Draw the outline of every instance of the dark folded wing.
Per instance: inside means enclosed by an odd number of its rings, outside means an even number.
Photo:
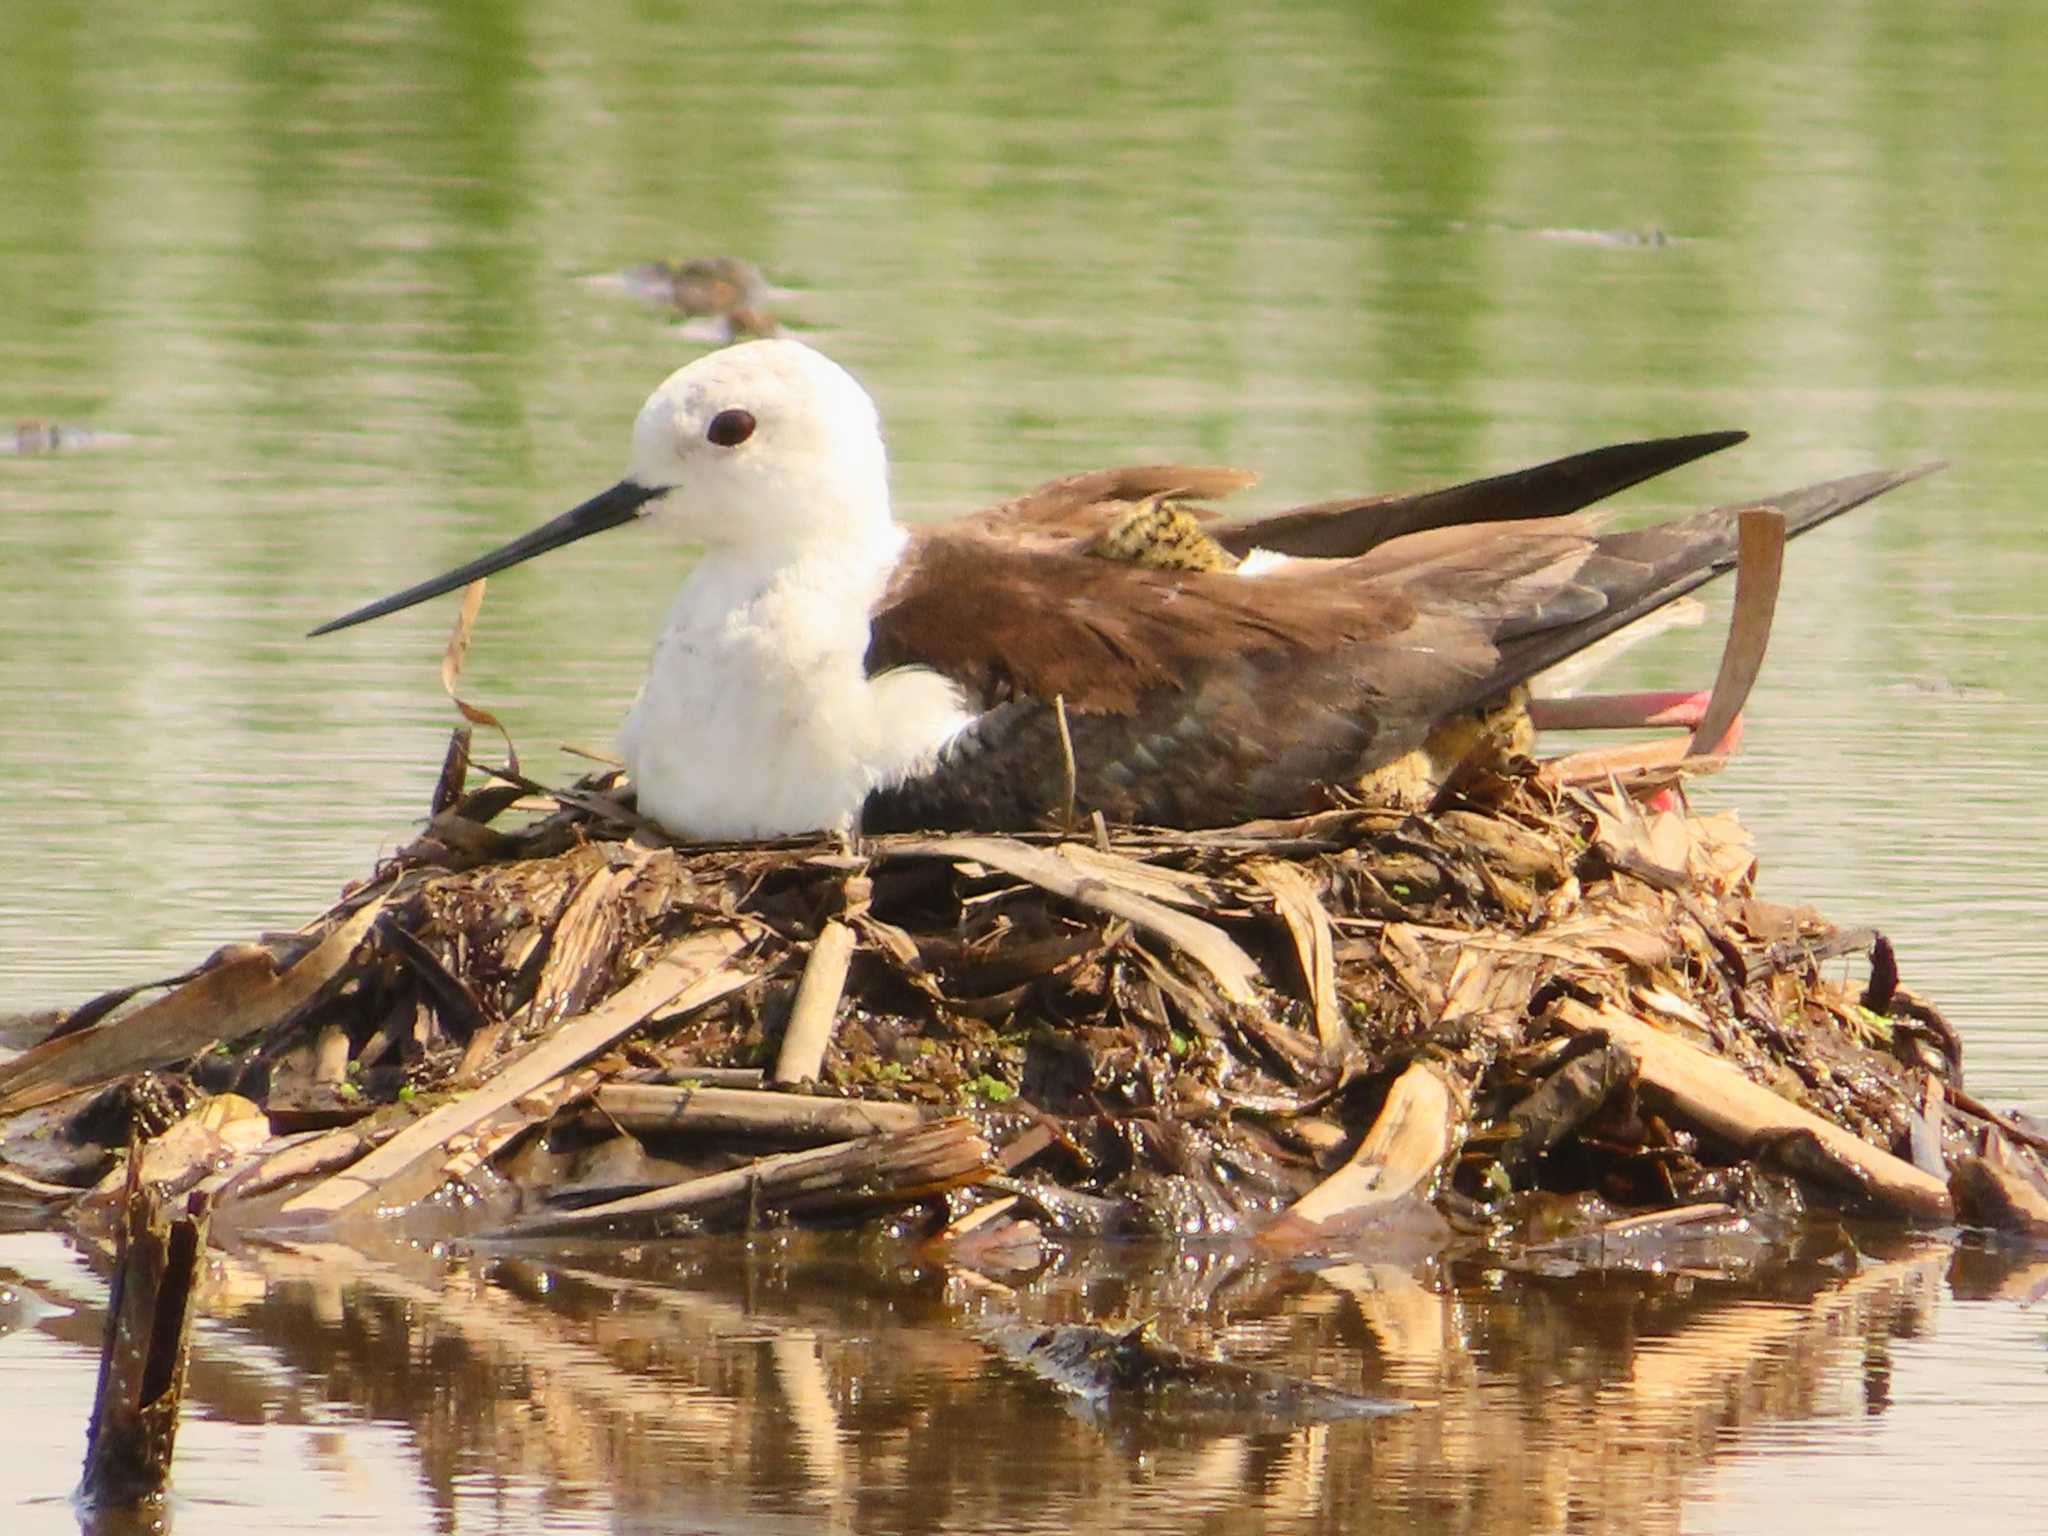
[[[906,827],[1026,828],[1042,824],[1067,803],[1061,715],[1074,752],[1076,807],[1122,821],[1201,827],[1300,811],[1314,804],[1318,786],[1351,779],[1413,749],[1449,714],[1482,703],[1731,566],[1742,503],[1645,529],[1601,533],[1585,518],[1438,527],[1388,544],[1357,560],[1306,563],[1261,577],[1158,571],[1070,555],[1022,551],[968,535],[940,541],[876,612],[869,667],[928,665],[958,682],[982,713],[928,774],[871,796],[863,822],[872,831]],[[1926,472],[1929,467],[1844,478],[1773,498],[1796,535]]]
[[[1536,614],[1554,605],[1593,546],[1580,525],[1503,525],[1493,539],[1484,602],[1439,602],[1440,588],[1468,583],[1448,566],[1414,593],[1359,562],[1311,562],[1267,576],[1161,571],[1079,556],[1026,551],[967,536],[932,545],[874,616],[869,671],[923,665],[957,682],[979,715],[930,773],[872,797],[863,821],[871,831],[902,827],[1031,827],[1066,802],[1061,714],[1077,761],[1077,804],[1119,820],[1209,826],[1302,808],[1314,785],[1342,780],[1417,745],[1436,717],[1435,702],[1480,687],[1497,668],[1497,609]]]
[[[1524,469],[1445,488],[1325,502],[1226,525],[1213,531],[1225,548],[1241,556],[1258,547],[1302,557],[1340,558],[1359,555],[1388,541],[1424,530],[1481,523],[1550,518],[1575,512],[1637,484],[1747,439],[1743,431],[1723,431],[1601,447]]]

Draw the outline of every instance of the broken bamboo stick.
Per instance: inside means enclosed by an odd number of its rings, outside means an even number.
[[[1277,909],[1292,939],[1308,993],[1317,1036],[1325,1058],[1333,1060],[1342,1054],[1346,1041],[1343,1010],[1338,990],[1332,923],[1311,880],[1295,865],[1274,859],[1248,861],[1247,872],[1273,896]]]
[[[1256,1238],[1261,1246],[1282,1252],[1298,1252],[1362,1228],[1375,1215],[1406,1196],[1427,1197],[1431,1180],[1456,1149],[1462,1135],[1464,1093],[1441,1070],[1421,1061],[1411,1063],[1394,1082],[1377,1118],[1349,1160],[1285,1211]]]
[[[600,1113],[635,1135],[685,1132],[695,1134],[806,1143],[837,1141],[882,1132],[907,1131],[926,1122],[925,1112],[913,1104],[820,1097],[786,1092],[692,1086],[613,1084],[599,1088],[594,1099]]]
[[[822,1068],[845,987],[855,943],[854,931],[845,923],[834,918],[822,926],[803,971],[772,1076],[775,1083],[788,1084],[817,1079]]]
[[[1593,1008],[1568,997],[1558,1002],[1552,1016],[1571,1033],[1602,1036],[1634,1057],[1639,1084],[1680,1117],[1752,1157],[1772,1159],[1792,1137],[1810,1144],[1862,1195],[1910,1218],[1935,1222],[1952,1221],[1955,1207],[1945,1183],[1752,1081],[1738,1069],[1675,1036],[1610,1007]]]
[[[910,1129],[758,1158],[738,1168],[692,1179],[676,1185],[525,1222],[506,1235],[522,1238],[594,1230],[619,1221],[696,1215],[744,1201],[756,1210],[803,1206],[807,1208],[905,1202],[973,1183],[996,1172],[991,1150],[967,1118],[955,1117]]]
[[[97,1381],[79,1497],[85,1504],[100,1510],[157,1501],[167,1488],[185,1380],[195,1289],[209,1212],[208,1198],[195,1193],[182,1216],[167,1219],[157,1187],[142,1178],[141,1144],[131,1145]]]

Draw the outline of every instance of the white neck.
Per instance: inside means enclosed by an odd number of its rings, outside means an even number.
[[[686,608],[702,615],[728,612],[768,601],[775,593],[801,593],[818,605],[818,618],[828,615],[860,625],[864,647],[868,615],[882,594],[908,540],[908,533],[886,516],[877,521],[849,522],[826,532],[814,532],[785,541],[758,540],[706,550],[679,590],[668,620],[671,627],[682,619]],[[789,640],[800,644],[805,637],[791,633]]]
[[[851,825],[869,791],[920,771],[967,721],[958,689],[929,670],[903,669],[871,680],[864,674],[870,617],[908,540],[883,507],[880,519],[849,520],[797,542],[731,546],[708,553],[678,592],[620,744],[645,812],[678,834],[711,837],[767,836]]]

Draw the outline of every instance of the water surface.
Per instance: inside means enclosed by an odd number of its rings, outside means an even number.
[[[1769,890],[1892,934],[1908,978],[1964,1028],[1981,1096],[2047,1108],[2048,835],[2037,812],[2048,542],[2036,512],[2048,428],[2044,74],[2048,36],[2021,0],[1937,12],[1903,4],[1509,7],[892,7],[694,5],[669,20],[538,0],[475,11],[394,2],[308,11],[223,0],[194,9],[52,0],[0,48],[0,421],[53,421],[110,434],[102,444],[0,461],[0,1010],[59,1005],[313,915],[421,816],[452,718],[435,676],[450,603],[313,643],[305,627],[484,549],[614,480],[643,393],[700,348],[585,278],[654,256],[738,252],[804,294],[786,313],[861,375],[883,405],[903,508],[935,516],[1097,463],[1183,458],[1259,467],[1253,505],[1457,479],[1625,437],[1744,425],[1754,441],[1629,497],[1635,516],[1939,456],[1952,468],[1796,545],[1745,756],[1700,799],[1738,807],[1757,835]],[[1988,1459],[1989,1413],[2015,1444],[2048,1430],[2037,1314],[1962,1295],[1936,1266],[1874,1406],[1856,1358],[1828,1356],[1806,1398],[1721,1423],[1697,1381],[1644,1433],[1683,1474],[1653,1492],[1666,1527],[1762,1530],[1786,1501],[1841,1500],[1842,1529],[1906,1528],[1937,1492],[1976,1513],[2039,1505],[2030,1471]],[[435,1461],[416,1427],[284,1355],[188,1444],[247,1524],[364,1522],[359,1477],[446,1529],[665,1528],[562,1467],[513,1467],[489,1435]],[[1326,1492],[1363,1483],[1395,1430],[1355,1426],[1165,1463],[1081,1429],[1042,1439],[1050,1408],[984,1457],[995,1489],[952,1528],[1065,1526],[1099,1499],[1131,1530],[1367,1524]],[[555,743],[609,741],[680,559],[619,533],[492,583],[467,678],[545,776],[574,770]],[[920,1423],[908,1406],[886,1424],[855,1416],[823,1449],[719,1460],[700,1527],[798,1510],[804,1477],[848,1528],[905,1529],[863,1481]],[[0,1370],[69,1433],[90,1368],[41,1329],[0,1346]],[[1632,656],[1618,685],[1706,684],[1719,640],[1713,624]],[[1607,1496],[1509,1481],[1542,1526],[1596,1526]],[[604,1424],[658,1462],[675,1434],[666,1406]],[[50,1466],[9,1453],[0,1477],[23,1497],[49,1497]],[[1056,1453],[1066,1491],[1016,1511],[1001,1478],[1037,1487]],[[1415,1470],[1386,1496],[1413,1518],[1431,1496]],[[1541,1367],[1508,1341],[1494,1368],[1517,1381]],[[949,1399],[954,1414],[986,1414],[1008,1386]],[[1354,1367],[1342,1329],[1325,1341],[1333,1379]],[[1569,1371],[1522,1399],[1554,1408]],[[407,1393],[445,1390],[427,1361]]]

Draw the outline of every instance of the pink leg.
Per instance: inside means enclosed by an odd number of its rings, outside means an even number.
[[[1710,694],[1704,691],[1654,691],[1630,694],[1593,695],[1558,699],[1532,699],[1529,704],[1530,721],[1540,730],[1607,729],[1668,726],[1692,729],[1703,718]]]
[[[1579,730],[1672,727],[1692,730],[1702,722],[1712,694],[1705,691],[1652,691],[1632,694],[1593,695],[1560,699],[1531,699],[1529,706],[1530,721],[1539,730]],[[1719,742],[1712,744],[1705,755],[1728,755],[1737,749],[1744,731],[1744,719],[1739,712]]]

